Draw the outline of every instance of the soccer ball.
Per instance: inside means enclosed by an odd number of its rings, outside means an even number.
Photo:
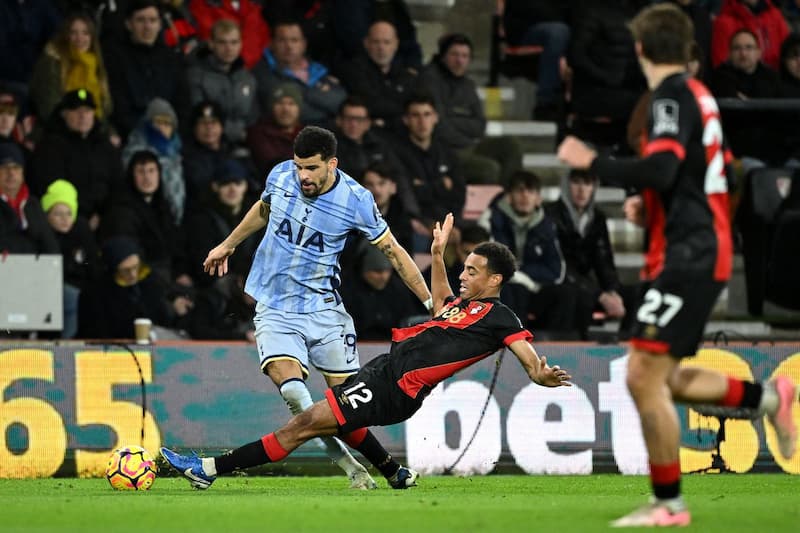
[[[148,451],[139,446],[129,445],[114,450],[108,460],[105,475],[112,488],[116,490],[149,490],[156,478],[157,468],[155,461]]]

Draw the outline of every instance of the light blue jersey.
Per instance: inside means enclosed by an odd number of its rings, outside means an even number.
[[[269,174],[261,199],[270,205],[271,212],[264,237],[257,250],[244,290],[259,302],[270,308],[297,313],[306,313],[335,308],[341,301],[337,291],[340,284],[339,258],[349,233],[355,229],[374,244],[388,235],[389,229],[376,206],[372,194],[344,172],[337,169],[335,182],[331,189],[318,197],[307,198],[303,196],[293,160],[276,165]]]

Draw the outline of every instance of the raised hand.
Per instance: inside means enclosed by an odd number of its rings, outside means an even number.
[[[454,220],[452,213],[448,213],[441,225],[438,221],[434,224],[433,231],[433,239],[431,247],[431,255],[443,254],[447,244],[449,236],[453,228]]]

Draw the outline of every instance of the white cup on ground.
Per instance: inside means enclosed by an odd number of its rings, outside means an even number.
[[[150,344],[151,340],[152,322],[149,318],[136,318],[134,322],[135,339],[137,344]]]

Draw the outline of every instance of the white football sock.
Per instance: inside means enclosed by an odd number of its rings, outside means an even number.
[[[318,446],[324,449],[327,455],[341,468],[349,475],[356,471],[365,469],[362,465],[356,461],[339,440],[333,437],[323,437],[310,440]],[[312,406],[313,402],[310,393],[305,385],[302,381],[295,379],[285,381],[280,387],[280,392],[292,414],[296,415]]]
[[[214,457],[206,457],[201,459],[202,467],[207,476],[216,476],[217,472]]]

